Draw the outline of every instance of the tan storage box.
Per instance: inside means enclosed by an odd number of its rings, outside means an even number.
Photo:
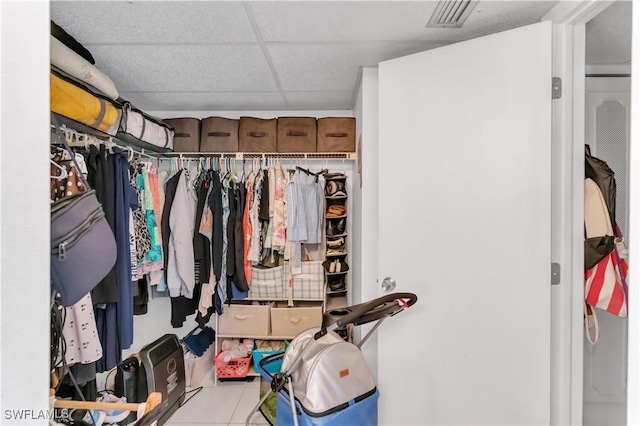
[[[276,152],[277,128],[277,119],[264,119],[249,117],[241,117],[239,124],[239,151],[244,152]]]
[[[200,131],[201,121],[196,118],[179,118],[163,119],[163,121],[174,128],[174,152],[199,152],[200,148]]]
[[[317,146],[317,122],[315,117],[279,117],[277,123],[277,152],[283,153],[302,152],[316,152]]]
[[[355,152],[355,118],[349,117],[326,117],[317,119],[317,152]]]
[[[270,310],[271,304],[263,305],[233,303],[230,305],[225,305],[223,314],[219,316],[218,330],[218,334],[223,336],[246,337],[267,337],[270,333]]]
[[[321,326],[322,322],[322,304],[310,302],[296,302],[294,307],[288,307],[286,302],[276,302],[271,308],[271,313],[272,335],[282,337],[294,337],[301,332],[308,329]]]
[[[220,117],[209,117],[202,120],[202,127],[200,141],[200,151],[205,152],[237,152],[239,149],[238,132],[239,128],[239,120]]]

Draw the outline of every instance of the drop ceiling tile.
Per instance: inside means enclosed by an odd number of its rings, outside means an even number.
[[[285,104],[281,94],[277,92],[229,93],[141,93],[123,92],[120,96],[144,111],[237,111],[280,110],[285,109]]]
[[[430,49],[438,46],[433,44],[425,43],[400,43],[373,42],[367,43],[332,44],[268,44],[267,48],[282,88],[286,91],[350,91],[354,90],[360,66],[375,66],[382,61]]]
[[[536,22],[555,5],[558,1],[532,1],[480,1],[462,28],[447,28],[441,29],[425,28],[438,1],[327,1],[321,2],[291,1],[264,1],[247,3],[258,25],[262,38],[267,42],[316,42],[339,41],[413,41],[430,40],[434,42],[445,41],[451,42],[464,40]]]
[[[112,79],[119,91],[130,92],[160,91],[164,92],[171,91],[276,91],[277,87],[263,53],[259,46],[244,45],[228,46],[205,46],[199,45],[177,46],[93,46],[96,65]]]
[[[256,38],[243,6],[240,2],[218,1],[211,2],[201,1],[51,1],[51,19],[72,35],[83,44],[116,43],[156,44],[169,42],[174,43],[196,43],[255,42]]]
[[[318,110],[341,109],[352,109],[352,104],[353,90],[349,91],[336,91],[314,92],[285,92],[284,95],[290,108],[298,110]]]
[[[395,1],[318,1],[314,2],[298,1],[264,1],[248,3],[265,42],[288,41],[352,41],[395,40],[418,40],[425,37],[425,26],[437,2]]]

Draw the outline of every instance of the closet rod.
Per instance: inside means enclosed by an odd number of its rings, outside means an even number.
[[[134,154],[156,160],[159,159],[157,155],[149,155],[143,148],[139,151],[132,147],[119,144],[110,137],[107,139],[100,138],[94,135],[79,132],[62,124],[59,129],[72,141],[68,144],[71,146],[82,146],[88,142],[94,142],[104,143],[110,146],[114,146]],[[57,128],[53,125],[50,127],[55,130]]]
[[[348,152],[317,152],[295,153],[244,152],[173,152],[171,153],[163,153],[159,160],[170,160],[177,157],[186,158],[196,158],[213,157],[228,158],[240,160],[258,158],[262,159],[269,158],[275,159],[279,158],[286,159],[331,159],[356,160],[356,154]]]

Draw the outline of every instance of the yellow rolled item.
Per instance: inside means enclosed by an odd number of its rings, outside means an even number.
[[[112,104],[106,101],[101,102],[101,99],[86,91],[66,81],[51,73],[50,100],[51,111],[107,133],[113,133],[117,121],[119,117],[119,112]],[[100,117],[103,103],[106,109],[104,116],[100,123],[96,123]]]

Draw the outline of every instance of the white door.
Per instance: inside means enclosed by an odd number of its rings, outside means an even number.
[[[387,321],[379,330],[378,352],[379,424],[548,424],[550,420],[550,354],[551,80],[551,23],[544,22],[380,63],[379,70],[379,286],[385,277],[392,277],[398,282],[395,291],[414,291],[420,298],[414,307]]]

